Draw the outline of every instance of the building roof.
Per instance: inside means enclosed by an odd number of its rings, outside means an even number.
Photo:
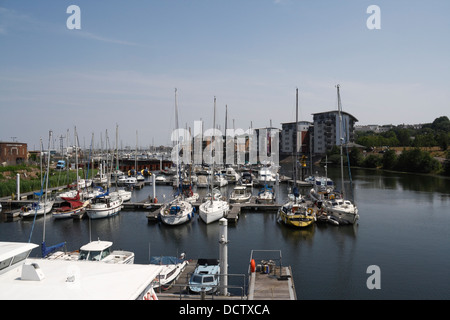
[[[316,115],[330,113],[337,113],[340,111],[336,110],[332,110],[328,111],[320,112],[316,113],[312,113],[313,116]],[[354,119],[355,122],[359,121],[358,119],[351,114],[347,112],[343,111],[340,112],[343,114],[345,114],[349,116]]]
[[[107,300],[137,299],[151,286],[151,282],[162,270],[162,266],[131,264],[113,264],[89,261],[79,261],[51,260],[35,258],[27,258],[24,264],[19,264],[14,268],[0,275],[0,299],[27,300],[81,300],[85,299],[94,300],[108,299]],[[7,251],[12,251],[16,255],[18,250],[28,250],[37,245],[5,243],[7,244],[0,245],[0,254],[5,255]],[[22,279],[24,266],[31,266],[42,274],[41,280],[32,280]]]

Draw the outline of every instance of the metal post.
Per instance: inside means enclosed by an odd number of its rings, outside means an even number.
[[[156,196],[156,179],[155,181],[156,175],[154,174],[152,174],[152,179],[153,195],[153,202]]]
[[[20,194],[20,175],[21,174],[17,173],[16,178],[17,185],[16,188],[17,200],[20,200],[21,195]]]
[[[220,272],[222,275],[222,282],[220,285],[220,291],[221,295],[228,295],[227,289],[228,283],[228,269],[227,271],[228,265],[227,248],[228,244],[227,225],[227,219],[222,217],[219,221],[220,230],[219,233],[220,255]]]

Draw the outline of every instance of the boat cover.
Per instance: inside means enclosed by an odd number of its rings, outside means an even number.
[[[186,260],[176,258],[178,257],[172,256],[153,256],[155,257],[151,257],[150,263],[156,265],[173,265],[181,263]]]

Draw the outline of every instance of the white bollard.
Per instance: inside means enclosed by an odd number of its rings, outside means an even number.
[[[228,281],[228,254],[227,249],[228,245],[227,224],[227,219],[222,217],[219,221],[219,225],[220,229],[219,234],[220,254],[219,258],[220,272],[223,275],[220,280],[221,280],[220,287],[221,285],[220,294],[223,295],[228,295],[227,289]]]
[[[16,185],[17,183],[16,188],[17,200],[20,200],[20,175],[21,174],[17,173],[16,178]]]

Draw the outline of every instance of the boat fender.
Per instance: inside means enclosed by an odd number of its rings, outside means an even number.
[[[251,272],[254,273],[256,269],[255,261],[253,258],[251,261]]]

